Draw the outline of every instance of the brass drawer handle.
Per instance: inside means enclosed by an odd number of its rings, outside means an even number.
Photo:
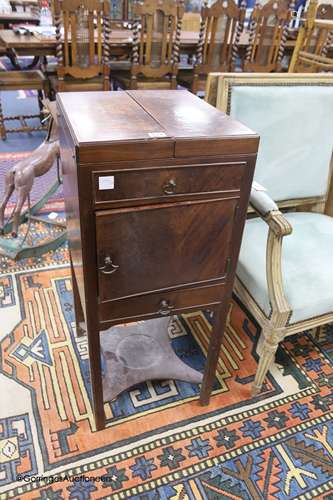
[[[160,308],[159,313],[162,315],[168,315],[170,312],[174,307],[170,302],[166,300],[162,300],[160,303]]]
[[[119,269],[119,266],[114,264],[110,256],[106,256],[104,260],[104,264],[106,264],[98,269],[104,274],[109,275],[115,272]]]
[[[174,194],[176,189],[176,181],[172,179],[171,179],[163,185],[163,192],[168,195]]]

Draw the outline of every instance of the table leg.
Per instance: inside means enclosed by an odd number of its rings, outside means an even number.
[[[4,122],[4,118],[2,109],[1,94],[0,96],[0,135],[1,139],[5,140],[6,138],[6,131]]]
[[[73,267],[72,260],[70,257],[70,261],[72,280],[72,284],[74,304],[75,315],[77,336],[79,337],[84,335],[85,331],[82,327],[81,329],[80,323],[84,323],[85,321],[84,315],[83,311],[77,283],[76,278]]]
[[[97,431],[105,429],[105,418],[103,394],[103,384],[101,368],[101,349],[99,325],[96,312],[97,310],[97,303],[86,305],[87,325],[90,364],[90,372],[92,388],[93,405],[93,409],[95,420],[96,429]]]
[[[97,431],[105,429],[105,418],[103,394],[103,386],[101,364],[101,353],[100,336],[99,323],[97,315],[97,301],[94,295],[86,297],[85,308],[85,315],[79,295],[78,287],[73,267],[72,260],[71,264],[74,301],[77,325],[77,329],[81,328],[77,323],[82,319],[85,323],[87,331],[91,383],[92,389],[92,407]]]
[[[214,315],[212,332],[210,338],[205,369],[200,395],[200,401],[202,405],[208,405],[214,381],[223,338],[229,307],[230,300],[226,300],[219,309],[215,311]]]

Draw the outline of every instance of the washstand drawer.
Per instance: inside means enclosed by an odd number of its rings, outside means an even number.
[[[112,170],[93,173],[94,198],[96,204],[110,203],[151,201],[169,198],[179,199],[184,195],[188,196],[207,195],[226,193],[239,193],[246,162],[229,162],[206,165],[188,165],[176,167],[157,167],[121,170]]]
[[[104,302],[99,305],[99,316],[100,322],[106,322],[116,320],[127,321],[134,317],[142,317],[142,319],[147,319],[152,317],[176,314],[185,310],[197,310],[203,308],[214,307],[221,303],[225,289],[225,285],[218,285],[163,292]]]

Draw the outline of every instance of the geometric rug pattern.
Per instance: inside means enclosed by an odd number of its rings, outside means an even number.
[[[93,499],[181,500],[216,499],[333,499],[333,327],[328,325],[315,333],[309,332],[290,337],[282,344],[283,365],[274,365],[259,396],[251,399],[250,390],[258,359],[257,351],[260,328],[236,300],[232,304],[210,405],[203,407],[198,404],[199,385],[171,380],[155,381],[137,385],[106,404],[107,428],[96,433],[92,415],[87,343],[85,337],[76,337],[71,281],[67,249],[65,245],[39,259],[29,259],[16,263],[4,258],[0,260],[0,498],[55,500],[66,499],[88,500]],[[202,371],[212,320],[203,310],[173,318],[168,330],[174,350],[190,366]]]

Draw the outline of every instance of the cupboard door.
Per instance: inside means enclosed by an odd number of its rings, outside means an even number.
[[[154,205],[137,208],[127,208],[96,212],[96,228],[99,286],[99,298],[101,302],[114,299],[172,289],[179,289],[194,285],[199,285],[224,281],[227,275],[233,222],[237,198],[229,198]]]

